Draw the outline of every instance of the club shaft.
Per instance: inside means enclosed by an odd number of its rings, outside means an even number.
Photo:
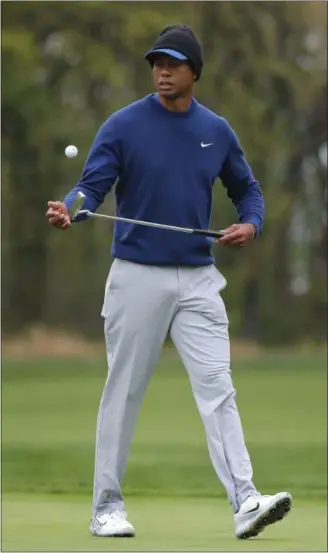
[[[188,233],[194,233],[193,229],[168,225],[149,222],[132,219],[121,217],[102,214],[90,212],[89,210],[81,210],[78,215],[86,215],[89,217],[103,218],[113,220],[130,223],[142,225],[152,227],[163,229],[183,232]]]
[[[200,229],[194,229],[156,223],[132,219],[121,217],[102,214],[92,212],[88,210],[80,210],[78,214],[85,215],[89,217],[99,218],[103,218],[117,221],[124,222],[146,226],[151,227],[162,229],[169,230],[191,234],[201,235],[218,239],[224,236],[224,233],[221,231],[216,231]]]

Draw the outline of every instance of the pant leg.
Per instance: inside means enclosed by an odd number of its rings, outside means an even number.
[[[195,269],[183,269],[179,271],[180,289],[180,299],[178,311],[172,323],[171,336],[190,378],[193,394],[205,427],[210,457],[217,475],[224,486],[234,511],[238,511],[238,506],[249,496],[257,493],[252,480],[252,467],[245,443],[240,419],[235,400],[236,393],[230,376],[230,347],[228,331],[228,319],[223,301],[219,292],[227,283],[214,266]]]
[[[176,304],[176,271],[141,265],[115,259],[107,281],[102,314],[104,318],[105,334],[109,371],[100,404],[97,423],[94,486],[93,514],[107,512],[116,509],[123,509],[124,504],[121,489],[121,484],[125,470],[138,412],[161,348],[167,334]]]

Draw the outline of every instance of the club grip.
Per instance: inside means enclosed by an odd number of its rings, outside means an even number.
[[[194,231],[193,229],[193,234],[201,235],[216,238],[220,238],[224,236],[224,233],[221,231],[216,231],[199,229],[195,229]]]

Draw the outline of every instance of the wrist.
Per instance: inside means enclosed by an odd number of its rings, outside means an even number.
[[[255,224],[251,223],[249,223],[252,230],[252,239],[254,239],[256,237],[257,233],[257,228]]]

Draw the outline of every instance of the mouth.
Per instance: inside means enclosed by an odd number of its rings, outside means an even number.
[[[173,83],[168,82],[164,81],[160,81],[158,84],[158,87],[160,90],[167,91],[171,90],[173,86]]]

